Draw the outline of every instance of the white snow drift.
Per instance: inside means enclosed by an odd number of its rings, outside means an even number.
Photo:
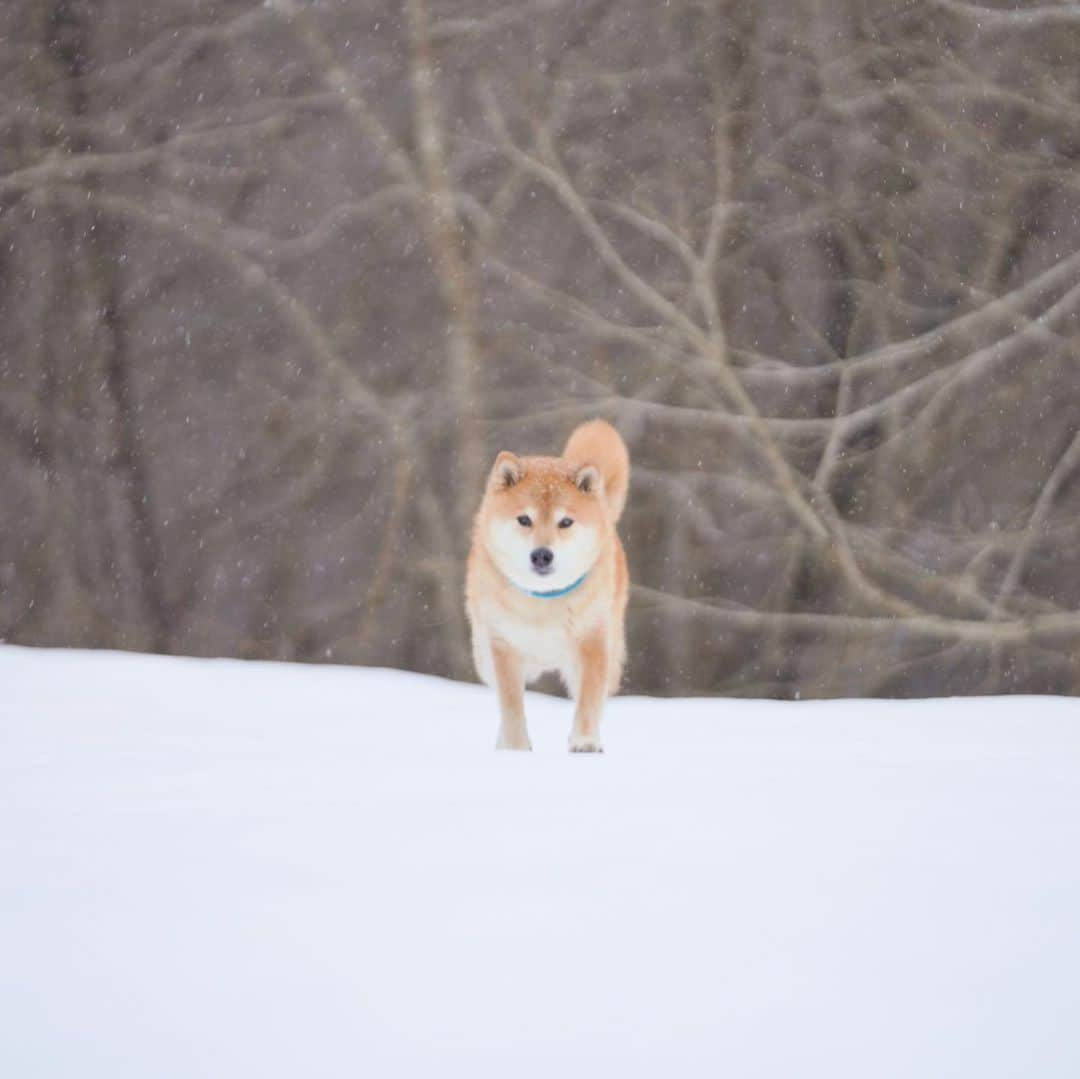
[[[0,1074],[14,1079],[324,1077],[822,1077],[826,1078],[1080,1076],[1080,705],[1072,700],[1027,698],[784,704],[742,701],[617,699],[608,707],[604,757],[566,755],[569,704],[532,696],[533,755],[495,754],[494,696],[487,690],[396,672],[160,658],[0,647]]]

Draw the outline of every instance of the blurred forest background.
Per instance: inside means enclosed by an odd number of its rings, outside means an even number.
[[[556,452],[575,422],[600,414],[620,427],[635,470],[623,532],[633,573],[627,689],[637,692],[787,696],[1080,691],[1080,5],[877,0],[4,0],[0,19],[0,637],[11,642],[386,665],[472,678],[461,592],[469,522],[496,451]]]

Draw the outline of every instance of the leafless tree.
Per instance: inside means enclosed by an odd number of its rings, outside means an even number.
[[[548,453],[580,418],[604,414],[626,435],[636,465],[625,536],[634,579],[628,688],[656,692],[797,695],[1078,691],[1080,579],[1075,543],[1080,495],[1080,254],[1080,8],[1073,4],[714,2],[631,0],[410,0],[382,2],[16,0],[0,9],[0,631],[7,640],[394,665],[470,677],[460,591],[468,525],[487,463],[501,447]]]

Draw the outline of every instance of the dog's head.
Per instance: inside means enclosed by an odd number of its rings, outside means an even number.
[[[603,502],[602,477],[593,465],[578,465],[559,458],[531,457],[522,458],[505,451],[499,454],[489,477],[480,524],[483,542],[501,572],[512,582],[526,591],[553,591],[568,587],[589,571],[597,559],[606,531],[611,527]]]

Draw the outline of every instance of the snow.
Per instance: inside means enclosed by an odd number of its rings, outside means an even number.
[[[1080,1074],[1080,723],[1076,701],[1051,698],[814,702],[617,699],[608,707],[605,756],[567,755],[568,702],[531,696],[532,755],[494,753],[495,703],[490,690],[397,672],[1,647],[0,663],[0,1076],[120,1077],[543,1076],[919,1077],[1074,1076]]]

